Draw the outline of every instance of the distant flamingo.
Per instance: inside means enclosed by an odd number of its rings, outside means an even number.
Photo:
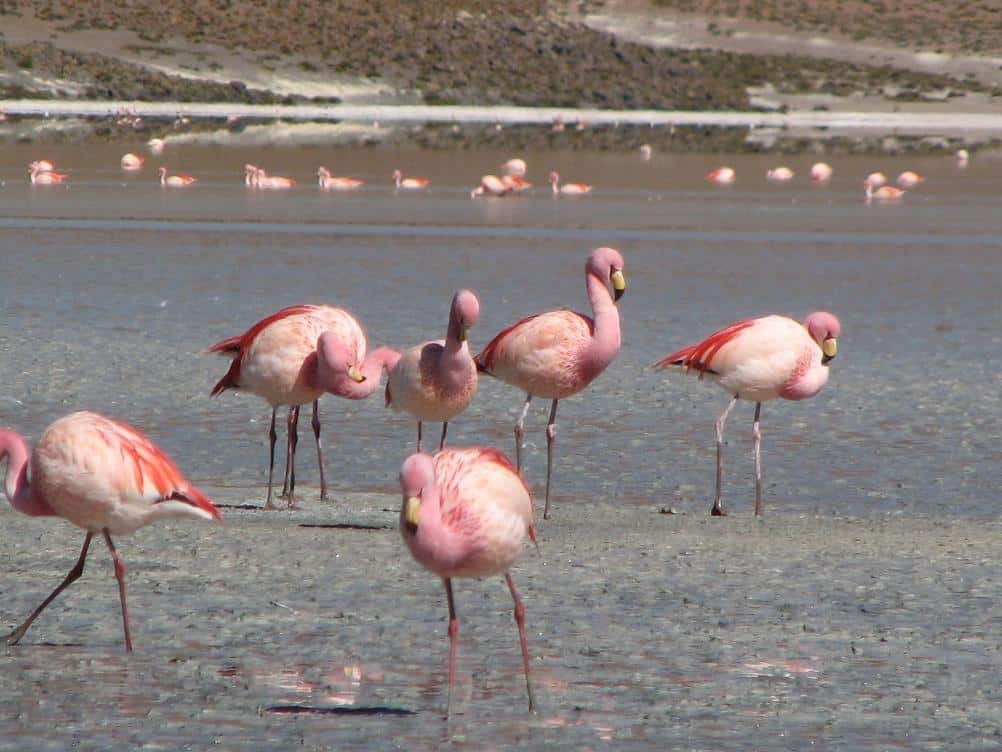
[[[729,167],[723,166],[713,170],[705,176],[705,179],[718,185],[729,185],[734,183],[736,179],[736,174],[734,169]]]
[[[512,158],[501,165],[501,173],[503,176],[524,177],[527,171],[527,164],[522,158]]]
[[[494,175],[483,175],[479,185],[470,192],[471,199],[483,195],[502,196],[506,195],[512,191],[512,184]]]
[[[795,173],[791,168],[784,166],[780,166],[780,167],[769,169],[766,174],[767,179],[772,181],[781,182],[789,181],[793,178]]]
[[[168,456],[136,428],[92,412],[76,412],[61,418],[48,426],[32,452],[24,439],[12,430],[0,430],[0,460],[8,458],[5,491],[14,508],[31,516],[59,516],[88,531],[78,560],[62,582],[19,627],[6,637],[7,645],[15,645],[45,608],[83,573],[86,556],[94,534],[101,532],[113,557],[119,589],[126,651],[133,650],[126,599],[125,566],[112,541],[111,535],[127,534],[161,519],[192,517],[208,520],[222,519],[214,504],[185,478]]]
[[[873,188],[877,188],[886,184],[887,183],[887,179],[884,173],[880,172],[872,172],[864,179],[864,185],[869,185]]]
[[[530,713],[535,712],[535,700],[530,677],[530,662],[525,631],[525,610],[509,571],[523,548],[526,537],[536,543],[531,495],[518,472],[501,452],[486,447],[446,448],[432,457],[421,452],[405,459],[400,475],[403,498],[400,517],[401,534],[414,559],[425,568],[443,579],[449,610],[449,680],[446,718],[450,715],[455,682],[459,624],[453,596],[452,579],[456,577],[485,577],[503,573],[514,602],[514,615],[519,635]]]
[[[244,166],[245,174],[245,185],[249,187],[253,187],[258,172],[260,168],[257,166],[246,162]]]
[[[875,188],[868,182],[864,180],[864,186],[865,198],[867,203],[874,199],[885,202],[892,201],[899,201],[904,195],[906,191],[887,185],[885,185]]]
[[[914,188],[926,180],[926,177],[913,171],[903,171],[897,178],[896,182],[901,188],[910,189]]]
[[[326,499],[326,486],[320,437],[319,398],[326,392],[351,399],[363,399],[378,388],[382,370],[395,364],[399,354],[384,347],[366,356],[366,338],[357,320],[346,310],[329,306],[295,305],[281,310],[258,322],[245,332],[212,345],[208,351],[233,358],[229,370],[211,390],[212,397],[227,389],[242,389],[262,397],[272,406],[268,492],[265,508],[272,509],[272,486],[274,462],[276,412],[280,405],[290,405],[284,491],[291,507],[294,503],[295,476],[294,461],[298,438],[297,429],[300,407],[311,402],[313,406],[312,425],[316,441],[321,487],[321,499]],[[335,347],[339,342],[344,348],[343,355],[336,358]]]
[[[590,193],[593,185],[581,183],[566,183],[562,185],[559,184],[560,177],[559,173],[552,170],[549,174],[549,180],[554,195],[584,195]]]
[[[968,167],[970,156],[968,149],[958,149],[955,154],[956,163],[957,167],[962,169]]]
[[[602,246],[589,255],[585,270],[586,288],[595,319],[564,309],[532,315],[503,330],[474,358],[479,369],[526,392],[527,396],[515,429],[517,466],[521,470],[521,453],[525,419],[532,397],[538,396],[552,400],[547,429],[547,473],[544,518],[548,518],[554,441],[556,432],[555,419],[558,401],[583,390],[611,363],[618,353],[621,343],[619,313],[615,304],[626,291],[623,256],[617,250]],[[609,293],[610,282],[614,291]]]
[[[642,160],[646,161],[650,161],[652,157],[652,148],[650,144],[645,143],[641,145],[639,149]]]
[[[816,182],[825,182],[831,179],[833,172],[833,168],[825,162],[818,162],[811,167],[810,174],[812,180]]]
[[[32,161],[28,166],[29,172],[35,171],[36,172],[50,172],[55,170],[55,164],[52,160],[43,160]]]
[[[293,188],[296,184],[295,179],[289,177],[279,176],[271,176],[263,168],[256,168],[251,177],[251,186],[260,190],[285,190]],[[245,169],[250,166],[245,164]]]
[[[31,169],[30,174],[30,180],[32,184],[47,185],[52,185],[61,184],[65,182],[69,176],[65,173],[59,173],[52,171],[39,169],[37,166]]]
[[[779,397],[790,400],[799,400],[815,396],[828,381],[828,364],[836,355],[840,324],[835,315],[820,311],[809,315],[803,324],[789,318],[774,315],[736,322],[712,334],[703,341],[670,354],[654,365],[659,369],[675,366],[698,371],[700,380],[707,375],[734,397],[716,423],[717,451],[716,493],[711,515],[725,515],[721,499],[723,433],[726,419],[739,398],[756,402],[753,426],[756,486],[755,515],[762,513],[759,417],[762,402]]]
[[[469,351],[468,330],[477,323],[479,316],[479,302],[474,293],[468,290],[460,290],[453,297],[445,340],[429,341],[402,352],[399,360],[389,374],[385,393],[387,405],[398,411],[405,411],[417,418],[418,441],[417,451],[422,451],[422,421],[443,422],[439,450],[445,445],[448,422],[466,409],[476,392],[478,378],[476,366]]]
[[[353,190],[360,187],[364,181],[353,178],[332,176],[329,170],[326,167],[320,166],[317,171],[318,177],[318,184],[321,189],[327,191],[333,191]]]
[[[142,169],[145,159],[132,153],[126,153],[120,160],[121,169],[128,171],[137,171]]]
[[[418,190],[426,188],[431,183],[430,179],[419,177],[410,177],[404,178],[400,169],[396,169],[393,174],[396,189],[413,190]]]
[[[198,179],[192,176],[183,174],[167,175],[167,167],[159,167],[159,176],[161,185],[168,187],[187,187],[193,185]]]
[[[165,148],[165,143],[164,139],[158,138],[152,138],[146,142],[146,144],[151,154],[158,156],[162,154]]]

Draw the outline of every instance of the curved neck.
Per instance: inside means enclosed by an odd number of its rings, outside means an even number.
[[[400,353],[390,348],[380,348],[367,355],[359,369],[364,377],[364,381],[358,382],[351,378],[345,373],[336,374],[331,385],[322,387],[336,395],[349,399],[358,400],[365,399],[380,387],[383,370],[390,371],[400,359]]]
[[[605,282],[589,270],[586,274],[586,286],[594,317],[594,331],[588,355],[604,368],[617,354],[621,345],[620,319],[617,307]]]
[[[57,513],[41,498],[37,496],[28,481],[28,473],[30,449],[26,441],[16,432],[8,430],[0,430],[0,461],[6,457],[8,462],[5,484],[5,492],[13,507],[18,510],[31,516],[56,515]]]
[[[461,536],[443,522],[441,508],[441,495],[438,486],[433,484],[422,493],[418,527],[415,538],[419,551],[419,559],[424,563],[430,565],[433,570],[450,569],[459,564],[468,551]]]

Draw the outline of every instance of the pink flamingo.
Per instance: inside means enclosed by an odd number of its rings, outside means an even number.
[[[468,290],[460,290],[453,297],[445,340],[425,342],[401,353],[401,357],[389,374],[385,393],[387,405],[398,411],[405,411],[417,418],[418,433],[417,452],[422,450],[422,421],[441,421],[443,425],[439,448],[444,447],[449,421],[463,412],[472,400],[477,388],[477,369],[469,351],[468,330],[478,322],[480,305],[476,295]]]
[[[157,156],[163,153],[166,145],[164,139],[158,138],[151,138],[146,144],[151,154]]]
[[[37,165],[30,169],[30,180],[32,184],[47,185],[55,185],[64,183],[70,177],[65,173],[58,173],[53,171],[40,169]]]
[[[705,176],[705,179],[718,185],[730,185],[734,183],[736,179],[735,169],[725,166],[713,170]]]
[[[524,177],[527,171],[527,164],[522,158],[512,158],[501,165],[501,172],[503,176]]]
[[[51,172],[55,170],[55,164],[52,160],[43,160],[32,161],[28,166],[29,172],[35,171],[40,172]]]
[[[831,179],[833,173],[833,169],[829,164],[822,162],[818,162],[811,167],[810,174],[812,180],[816,182],[825,182]]]
[[[255,165],[246,162],[244,166],[245,174],[245,185],[249,187],[254,187],[256,176],[260,168]]]
[[[218,521],[222,516],[210,500],[186,479],[169,457],[136,428],[92,412],[76,412],[58,419],[47,428],[32,452],[22,436],[11,430],[0,430],[0,460],[8,458],[5,491],[14,508],[31,516],[59,516],[87,531],[78,560],[62,582],[18,628],[5,637],[8,645],[16,644],[43,610],[83,573],[86,556],[93,536],[100,531],[112,555],[119,588],[126,651],[133,652],[126,598],[125,566],[112,541],[111,535],[127,534],[161,519],[189,517]]]
[[[290,177],[278,176],[271,176],[263,168],[256,168],[252,176],[251,183],[252,187],[262,190],[285,190],[293,188],[296,184],[296,180]]]
[[[867,181],[864,181],[864,186],[865,198],[867,203],[874,199],[885,202],[892,201],[898,201],[904,196],[905,191],[889,185],[883,185],[876,188]]]
[[[413,190],[418,190],[426,188],[431,183],[430,179],[419,177],[410,177],[404,178],[400,169],[396,169],[393,174],[396,189]]]
[[[642,160],[646,161],[650,161],[652,157],[653,152],[650,144],[645,143],[640,146],[639,150]]]
[[[280,405],[290,405],[284,491],[290,507],[294,505],[295,476],[294,461],[298,441],[297,426],[301,405],[313,403],[312,425],[316,443],[321,485],[320,499],[326,499],[326,485],[320,436],[321,430],[318,409],[319,398],[326,392],[351,399],[363,399],[378,388],[382,370],[394,366],[399,353],[383,348],[366,355],[366,338],[357,320],[347,310],[328,306],[296,305],[281,310],[259,321],[244,333],[221,341],[211,346],[208,351],[231,357],[232,361],[226,374],[216,383],[210,394],[214,396],[227,389],[242,389],[262,397],[272,406],[268,492],[265,508],[272,509],[272,486],[274,462],[276,412]],[[337,343],[343,344],[343,351],[337,351]]]
[[[897,178],[896,183],[902,188],[910,189],[914,188],[926,180],[926,177],[913,171],[903,171]]]
[[[509,194],[513,189],[511,183],[503,179],[493,175],[483,175],[479,185],[471,191],[470,197],[475,198],[482,195],[503,196]]]
[[[820,311],[810,314],[803,324],[789,318],[775,315],[739,321],[712,334],[702,341],[670,354],[654,365],[659,369],[675,365],[698,371],[700,380],[707,375],[734,397],[716,423],[717,455],[716,493],[711,515],[725,515],[721,499],[723,433],[726,419],[739,398],[756,402],[753,426],[756,486],[755,515],[761,515],[760,411],[762,402],[779,397],[791,400],[799,400],[815,396],[828,381],[830,361],[836,356],[840,324],[832,313]]]
[[[159,176],[161,185],[168,187],[187,187],[192,185],[197,182],[198,178],[188,175],[181,174],[167,175],[167,167],[159,167]]]
[[[358,188],[362,185],[364,181],[348,177],[340,177],[332,176],[329,170],[322,166],[318,168],[318,183],[320,188],[327,191],[336,190],[353,190]]]
[[[514,615],[519,635],[530,713],[535,712],[535,701],[530,676],[530,664],[524,623],[525,609],[508,571],[522,550],[526,537],[536,543],[531,495],[520,475],[501,451],[484,447],[442,449],[433,458],[425,453],[412,454],[403,464],[400,476],[403,498],[400,519],[401,534],[414,559],[428,570],[442,578],[446,591],[449,613],[449,680],[446,718],[451,712],[458,643],[458,625],[452,587],[452,577],[485,577],[503,573],[514,602]]]
[[[128,171],[139,171],[143,166],[144,162],[144,158],[132,153],[127,153],[121,157],[120,163],[121,169]]]
[[[590,193],[593,185],[581,183],[566,183],[559,186],[560,174],[555,171],[551,171],[549,175],[549,181],[551,184],[553,195],[584,195]]]
[[[547,429],[547,473],[544,518],[548,518],[554,438],[556,433],[555,419],[558,401],[583,390],[611,363],[620,349],[621,341],[619,314],[615,304],[626,291],[623,257],[618,250],[602,246],[589,255],[585,270],[586,288],[595,319],[564,309],[532,315],[501,331],[475,358],[478,369],[525,391],[527,396],[515,429],[517,467],[521,470],[521,456],[524,422],[532,397],[538,396],[552,400]],[[609,293],[610,282],[614,291]]]
[[[864,179],[864,185],[868,184],[873,188],[879,188],[887,183],[887,179],[885,174],[881,172],[872,172]]]
[[[968,149],[960,149],[955,152],[956,166],[962,169],[968,167],[970,156]]]
[[[791,168],[784,166],[780,166],[780,167],[769,169],[766,174],[767,179],[772,181],[781,182],[789,181],[793,178],[795,173]]]

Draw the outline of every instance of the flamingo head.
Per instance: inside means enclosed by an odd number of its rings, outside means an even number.
[[[549,174],[549,183],[557,183],[560,178],[558,171],[551,171]]]
[[[600,247],[592,252],[586,265],[586,274],[593,275],[600,279],[605,284],[612,283],[614,301],[618,301],[626,291],[627,283],[624,271],[624,259],[618,250],[608,247]]]
[[[467,340],[469,329],[476,324],[479,318],[480,306],[478,299],[472,291],[465,289],[457,291],[452,301],[450,317],[450,329],[453,322],[458,326],[457,336],[460,342]]]
[[[348,379],[353,382],[360,383],[366,380],[355,357],[336,334],[330,331],[325,331],[319,336],[317,344],[317,364],[319,380],[325,389],[329,385]]]
[[[159,176],[162,178],[167,175],[167,168],[163,166],[161,166],[158,171]]]
[[[395,181],[399,182],[402,178],[402,174],[401,170],[397,169],[393,172],[393,177]]]
[[[420,523],[422,502],[426,497],[435,492],[435,476],[433,459],[428,453],[416,453],[409,456],[403,463],[400,473],[400,481],[402,493],[402,501],[400,527],[404,537],[416,535]]]
[[[837,351],[837,339],[840,334],[840,323],[836,316],[826,311],[817,311],[810,314],[805,321],[805,325],[811,338],[820,346],[823,354],[822,361],[825,365],[835,358]]]

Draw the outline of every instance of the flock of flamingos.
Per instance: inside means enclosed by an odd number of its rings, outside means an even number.
[[[499,332],[474,356],[467,336],[479,319],[480,303],[473,291],[460,290],[453,297],[444,339],[424,342],[400,352],[386,347],[369,351],[362,326],[348,310],[325,305],[295,305],[268,315],[242,332],[207,348],[229,359],[229,366],[210,393],[245,389],[271,404],[269,484],[264,508],[272,508],[277,411],[288,406],[286,461],[282,495],[291,507],[295,500],[295,458],[300,408],[310,403],[320,473],[320,497],[327,497],[318,400],[327,393],[348,399],[364,399],[380,388],[385,373],[385,404],[416,419],[417,450],[401,464],[400,534],[415,560],[443,580],[449,608],[449,714],[455,680],[458,627],[451,579],[503,574],[513,597],[530,710],[535,706],[524,623],[524,608],[509,571],[528,538],[535,543],[534,504],[521,470],[525,418],[533,397],[550,400],[544,518],[548,518],[558,402],[587,388],[616,358],[621,344],[618,302],[628,288],[623,254],[603,246],[589,253],[585,267],[585,285],[592,316],[565,309],[532,314]],[[76,412],[54,421],[33,448],[13,430],[0,430],[0,460],[7,459],[5,491],[15,509],[32,516],[60,516],[87,531],[77,562],[56,589],[5,640],[16,645],[46,606],[81,575],[92,538],[100,533],[112,554],[119,591],[126,651],[133,649],[126,598],[125,566],[111,539],[162,519],[185,517],[219,521],[218,507],[183,475],[174,462],[137,428],[93,412]],[[724,423],[739,399],[754,402],[755,514],[762,512],[759,420],[762,402],[776,398],[799,400],[815,396],[827,383],[830,362],[836,355],[840,324],[833,314],[818,310],[801,322],[775,315],[738,321],[662,358],[655,367],[684,369],[717,383],[732,397],[716,423],[717,469],[713,515],[725,515],[721,494]],[[448,423],[462,413],[474,398],[480,373],[502,380],[527,395],[515,426],[516,463],[495,447],[446,447]],[[424,422],[443,423],[437,453],[422,452]],[[35,182],[58,182],[53,166],[33,163]],[[247,166],[248,185],[273,179],[257,167]],[[517,164],[504,170],[508,177],[521,178]],[[396,175],[400,187],[420,187]],[[170,186],[172,177],[161,167],[161,179]],[[556,191],[560,176],[550,176]]]

